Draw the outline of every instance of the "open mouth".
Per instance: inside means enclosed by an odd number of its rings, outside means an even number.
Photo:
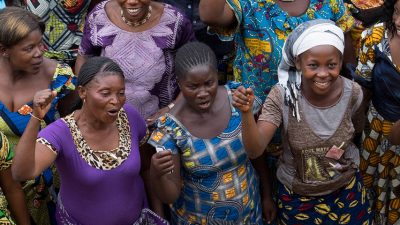
[[[136,16],[141,12],[142,8],[128,8],[130,9],[126,9],[126,10],[130,16]]]
[[[114,109],[110,110],[106,113],[109,113],[107,114],[113,117],[117,116],[119,112],[119,110],[117,109]]]
[[[205,109],[209,108],[209,107],[211,103],[210,101],[202,101],[204,102],[200,102],[198,105],[200,108]]]
[[[328,87],[330,83],[330,81],[326,81],[322,82],[314,81],[314,84],[319,88],[324,89]]]

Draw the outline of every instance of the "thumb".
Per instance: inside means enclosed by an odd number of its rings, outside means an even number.
[[[252,89],[253,88],[247,88],[246,90],[246,94],[249,95],[254,95],[254,93]]]
[[[54,90],[52,90],[51,94],[53,99],[54,98],[57,96],[57,92]]]

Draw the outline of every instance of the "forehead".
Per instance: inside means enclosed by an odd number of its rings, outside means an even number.
[[[342,56],[341,52],[338,49],[331,45],[320,45],[309,49],[300,55],[300,58],[313,57],[317,57],[317,58],[322,56],[331,58],[340,57]]]
[[[118,73],[112,72],[100,72],[95,75],[95,76],[88,84],[92,86],[92,85],[101,86],[118,86],[122,83],[124,83],[124,79],[122,75]]]
[[[208,79],[211,77],[217,76],[216,70],[210,65],[209,65],[203,64],[205,65],[198,65],[194,67],[193,67],[187,71],[184,77],[184,80],[191,80]]]

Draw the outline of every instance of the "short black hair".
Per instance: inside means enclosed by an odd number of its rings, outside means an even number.
[[[217,61],[216,56],[212,49],[207,45],[203,43],[199,42],[189,42],[181,47],[177,52],[175,60],[175,73],[178,80],[184,78],[185,74],[192,69],[197,66],[202,65],[209,65],[213,69],[217,70]]]

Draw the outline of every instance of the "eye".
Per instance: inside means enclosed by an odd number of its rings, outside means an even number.
[[[212,80],[208,80],[210,81],[206,81],[205,85],[208,86],[212,86],[214,83],[214,81]]]
[[[308,67],[312,68],[316,68],[317,66],[317,64],[313,63],[311,63],[307,65]]]
[[[33,50],[33,46],[29,46],[23,49],[23,50],[29,53],[30,52]]]
[[[110,92],[108,91],[101,91],[100,94],[104,97],[108,97],[110,94]]]
[[[329,62],[328,67],[332,69],[337,67],[338,64],[336,63],[330,63]]]
[[[125,90],[121,91],[119,93],[120,96],[125,96]]]

